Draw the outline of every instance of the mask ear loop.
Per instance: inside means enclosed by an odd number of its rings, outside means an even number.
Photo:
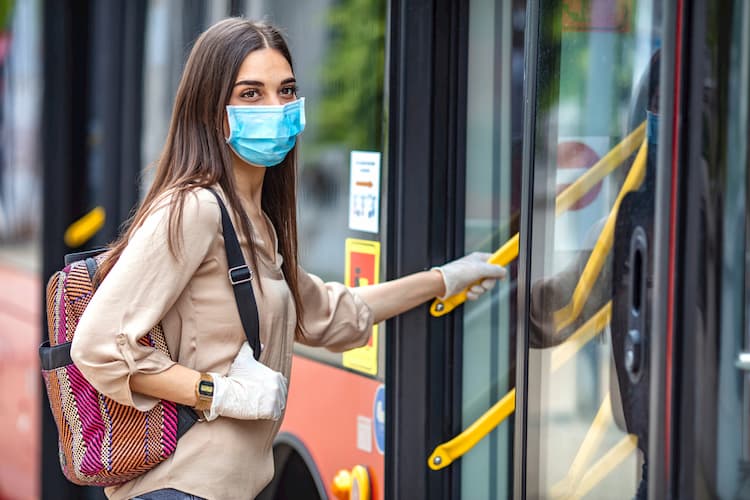
[[[226,106],[225,107],[225,120],[226,118],[225,124],[229,131],[229,135],[227,138],[225,135],[225,143],[229,146],[229,142],[232,138],[232,129],[231,125],[230,116],[229,105],[228,105]],[[224,132],[222,129],[222,136],[224,136]],[[231,149],[231,144],[230,147]]]

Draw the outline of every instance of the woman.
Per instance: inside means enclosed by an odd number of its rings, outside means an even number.
[[[291,57],[281,34],[273,27],[235,18],[216,23],[198,39],[190,54],[177,93],[170,128],[153,183],[127,232],[116,243],[100,270],[101,283],[80,321],[71,350],[74,362],[96,389],[117,401],[147,411],[161,398],[203,410],[207,420],[196,424],[181,438],[174,454],[144,475],[106,491],[109,498],[178,498],[253,499],[273,477],[272,443],[281,423],[294,341],[339,351],[365,345],[373,325],[435,297],[451,295],[475,283],[470,293],[474,299],[506,275],[504,269],[485,263],[486,255],[474,254],[439,268],[381,284],[351,290],[340,284],[326,284],[297,266],[296,199],[296,135],[304,127],[303,100],[298,101]],[[217,201],[206,187],[217,190],[229,209],[249,263],[254,272],[253,285],[259,312],[262,353],[258,363],[246,342],[230,283]],[[161,320],[173,360],[137,341]],[[198,382],[214,384],[213,398],[197,398]]]

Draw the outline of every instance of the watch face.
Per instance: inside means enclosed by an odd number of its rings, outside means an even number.
[[[198,391],[201,396],[209,397],[213,397],[214,389],[214,385],[212,381],[201,380],[198,385]]]

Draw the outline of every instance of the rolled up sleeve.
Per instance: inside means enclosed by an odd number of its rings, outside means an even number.
[[[325,347],[334,352],[339,352],[365,345],[369,340],[373,323],[373,315],[368,305],[352,290],[340,283],[324,283],[319,277],[307,273],[300,268],[298,272],[298,280],[301,298],[304,306],[303,324],[303,336],[298,335],[297,341],[306,345]]]
[[[130,388],[130,375],[137,373],[155,374],[167,370],[176,362],[153,347],[138,343],[164,316],[174,304],[205,257],[219,230],[220,212],[214,196],[204,189],[186,195],[181,223],[176,234],[182,239],[174,256],[168,247],[170,203],[168,199],[152,212],[133,234],[121,256],[98,288],[80,319],[72,344],[71,355],[74,362],[86,378],[97,390],[118,402],[145,411],[152,408],[159,399],[132,392]]]

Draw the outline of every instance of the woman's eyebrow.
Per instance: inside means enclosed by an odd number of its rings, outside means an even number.
[[[265,85],[263,82],[254,80],[239,80],[234,85],[235,87],[241,85],[253,86],[264,87]],[[296,83],[296,79],[293,77],[285,79],[279,84],[282,85],[292,83]]]
[[[235,87],[239,85],[258,86],[264,86],[264,83],[259,81],[249,80],[239,80],[241,81],[237,81],[234,85]]]

